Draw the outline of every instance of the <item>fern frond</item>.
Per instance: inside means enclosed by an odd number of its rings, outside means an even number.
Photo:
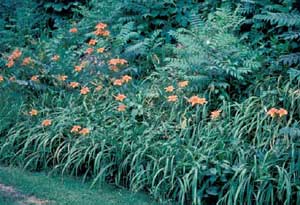
[[[286,55],[281,56],[279,61],[285,65],[292,66],[290,65],[300,64],[300,52],[296,53],[293,53]]]
[[[290,13],[292,14],[284,13],[276,13],[268,12],[267,14],[263,14],[255,15],[254,18],[260,20],[266,21],[271,23],[273,25],[277,24],[279,26],[286,26],[290,27],[291,26],[295,26],[300,25],[300,15],[296,13]]]
[[[279,37],[284,39],[285,40],[300,40],[300,31],[294,31],[290,32],[287,32],[279,36]]]

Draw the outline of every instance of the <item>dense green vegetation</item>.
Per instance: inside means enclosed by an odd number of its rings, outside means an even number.
[[[146,191],[161,202],[171,199],[177,204],[233,204],[300,204],[300,3],[295,0],[237,0],[233,1],[209,0],[138,0],[32,1],[26,0],[10,1],[0,2],[0,103],[0,159],[1,163],[20,166],[30,170],[52,170],[62,174],[75,175],[85,180],[92,180],[94,185],[104,182],[126,187],[134,191]]]

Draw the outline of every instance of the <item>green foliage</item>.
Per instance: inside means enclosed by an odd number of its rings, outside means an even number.
[[[269,22],[273,25],[285,26],[289,27],[294,26],[299,26],[300,24],[300,19],[299,21],[300,15],[297,13],[293,13],[289,14],[283,13],[273,13],[269,12],[266,14],[260,14],[255,16],[256,19],[263,20]]]
[[[127,187],[135,191],[142,190],[150,193],[161,201],[171,199],[180,204],[248,204],[292,204],[300,202],[299,187],[299,126],[300,114],[299,31],[297,6],[294,1],[206,1],[140,1],[92,0],[83,5],[74,2],[41,2],[41,10],[34,1],[11,6],[11,1],[6,2],[10,9],[1,14],[1,32],[7,40],[1,44],[0,77],[0,89],[4,96],[1,100],[1,115],[8,113],[0,134],[0,159],[1,163],[14,164],[32,170],[52,169],[60,173],[80,176],[84,179],[92,179],[94,186],[101,181]],[[16,47],[23,51],[21,56],[14,60],[12,66],[7,66]],[[99,21],[110,33],[98,35],[94,32]],[[89,129],[89,133],[84,134],[71,131],[74,124]],[[115,85],[116,79],[123,79],[124,75],[131,75],[131,81]],[[268,111],[272,108],[281,108],[288,113],[277,113],[272,117]],[[191,106],[191,96],[208,101]],[[47,20],[54,18],[55,26],[48,30]],[[24,13],[29,15],[12,22],[11,19]],[[41,125],[44,119],[53,120],[50,126]],[[123,93],[126,97],[121,103],[115,98]],[[114,67],[116,59],[127,63]],[[79,87],[71,87],[70,82],[79,82]],[[82,88],[90,88],[87,94],[80,93]],[[37,115],[30,115],[30,109],[37,109]],[[43,13],[45,4],[54,10],[47,9],[48,13]],[[127,108],[121,112],[118,108],[123,103]],[[217,117],[212,116],[214,109],[220,113]],[[27,56],[31,58],[30,63],[23,63]],[[82,65],[82,70],[73,70],[77,65]],[[185,80],[188,85],[180,86],[179,82]],[[28,27],[19,26],[23,20]],[[52,60],[55,55],[59,56],[59,60]],[[164,89],[168,86],[173,86],[171,90]],[[94,44],[89,44],[90,40],[95,40]]]
[[[178,43],[175,49],[176,57],[169,60],[170,62],[167,66],[168,72],[174,76],[174,72],[179,77],[183,75],[185,79],[190,81],[195,88],[195,90],[210,90],[214,94],[221,95],[223,99],[228,96],[229,89],[234,94],[237,90],[239,93],[242,85],[244,86],[251,82],[247,82],[246,80],[250,73],[259,71],[260,63],[258,60],[258,53],[245,44],[237,37],[234,34],[243,19],[225,10],[220,10],[213,14],[209,15],[206,21],[198,21],[198,25],[193,26],[191,30],[179,29],[174,35]]]
[[[285,128],[299,118],[299,107],[292,106],[300,103],[300,95],[296,93],[296,89],[287,85],[284,89],[278,90],[275,96],[271,93],[261,98],[253,97],[240,104],[225,104],[219,108],[223,110],[222,119],[215,121],[208,120],[207,107],[196,108],[189,107],[182,109],[184,102],[175,105],[168,112],[168,105],[162,102],[155,106],[150,106],[149,101],[157,99],[148,97],[146,93],[141,90],[127,102],[130,106],[130,112],[122,114],[115,113],[111,97],[105,94],[111,88],[107,87],[102,93],[82,99],[84,106],[81,105],[81,97],[74,94],[68,99],[68,103],[57,108],[51,108],[52,103],[59,104],[65,96],[57,97],[47,95],[38,103],[45,109],[39,108],[40,114],[53,120],[53,127],[42,128],[39,120],[33,120],[29,117],[17,124],[9,131],[7,141],[1,146],[1,160],[34,170],[49,167],[64,174],[68,173],[94,179],[94,183],[105,181],[128,187],[133,190],[146,190],[152,193],[155,197],[163,199],[170,198],[177,200],[182,204],[213,204],[218,201],[222,204],[232,204],[246,202],[250,204],[275,204],[275,201],[288,204],[292,201],[300,200],[297,194],[297,187],[299,183],[299,178],[291,176],[299,174],[299,159],[298,154],[299,138]],[[276,105],[279,98],[284,98],[283,106],[289,110],[289,118],[273,119],[265,115],[265,109]],[[69,131],[73,123],[88,126],[92,133],[88,136],[74,136]],[[47,98],[53,98],[50,104]],[[296,123],[293,127],[297,128]]]
[[[271,1],[247,1],[243,6],[243,14],[247,16],[247,19],[244,24],[252,27],[250,32],[247,31],[243,33],[248,38],[250,42],[253,42],[259,46],[258,44],[263,45],[263,55],[268,56],[265,63],[270,65],[271,70],[267,70],[272,72],[274,71],[279,72],[279,67],[283,69],[281,73],[282,75],[286,75],[285,71],[287,66],[291,66],[299,70],[298,54],[295,51],[299,50],[299,31],[300,27],[299,14],[299,4],[298,7],[296,1],[292,0],[288,1],[275,2]],[[268,71],[265,75],[269,74]]]
[[[18,116],[20,112],[21,107],[24,100],[22,94],[9,90],[0,89],[0,106],[1,104],[0,111],[0,135],[3,135],[5,131],[7,131],[8,128],[9,130],[11,126],[18,121]]]
[[[5,0],[0,2],[0,52],[7,52],[11,47],[20,46],[24,46],[36,43],[35,42],[35,39],[39,37],[46,26],[46,20],[47,16],[41,12],[36,12],[40,10],[38,5],[35,1],[25,0],[17,0],[15,1]]]

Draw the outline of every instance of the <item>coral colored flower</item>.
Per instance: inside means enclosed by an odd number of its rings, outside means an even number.
[[[131,80],[133,80],[131,79],[133,78],[128,75],[124,75],[122,78],[123,81],[127,83],[128,82]]]
[[[190,81],[182,81],[178,83],[178,86],[182,88],[187,86],[189,82]]]
[[[77,33],[78,31],[78,29],[74,27],[75,28],[72,28],[68,31],[71,33]]]
[[[119,112],[122,112],[126,110],[126,106],[124,104],[120,104],[117,109]]]
[[[113,83],[113,85],[122,86],[123,82],[123,80],[121,79],[116,79]]]
[[[70,82],[69,86],[73,88],[75,88],[79,87],[80,84],[77,82]]]
[[[110,35],[110,32],[106,30],[100,29],[96,29],[98,30],[94,31],[94,34],[97,36],[102,36],[106,37]]]
[[[82,65],[78,65],[74,67],[74,69],[76,72],[80,72],[83,68],[83,66]]]
[[[109,65],[117,65],[118,61],[117,60],[119,59],[112,59],[110,60],[109,61]]]
[[[103,87],[102,85],[98,85],[95,89],[96,91],[100,91]]]
[[[32,116],[36,116],[38,113],[39,112],[35,109],[33,109],[28,113]]]
[[[123,101],[126,97],[126,95],[122,94],[117,94],[119,95],[115,96],[115,100],[119,101]]]
[[[168,96],[168,102],[176,102],[178,98],[177,95],[170,95],[172,96]]]
[[[18,59],[22,54],[22,53],[19,49],[15,49],[13,52],[8,58],[9,61]]]
[[[117,70],[118,72],[118,67],[116,66],[121,65],[123,65],[127,63],[128,62],[124,59],[114,58],[112,59],[110,59],[108,63],[110,65],[110,69],[116,72]]]
[[[51,59],[54,61],[58,61],[60,58],[60,56],[58,55],[54,55]]]
[[[98,48],[97,51],[99,53],[103,53],[105,50],[105,48],[101,47],[102,48]]]
[[[198,104],[203,105],[207,103],[206,99],[204,98],[200,98],[199,97]]]
[[[9,69],[10,68],[13,67],[14,63],[14,61],[13,60],[9,60],[6,65]]]
[[[89,55],[93,53],[94,49],[92,48],[87,48],[85,52],[85,53]]]
[[[110,35],[110,32],[106,30],[107,31],[103,31],[102,36],[106,37]]]
[[[110,70],[111,70],[115,72],[119,71],[119,68],[115,65],[110,65]]]
[[[195,105],[198,104],[202,105],[208,102],[206,100],[205,98],[200,98],[197,96],[192,96],[192,97],[188,99],[188,102],[192,104],[193,107]]]
[[[100,36],[104,34],[103,33],[104,31],[100,29],[96,29],[98,30],[94,31],[94,33],[96,36]]]
[[[127,61],[124,59],[112,59],[110,60],[109,61],[109,65],[120,65],[118,64],[122,65],[127,64]]]
[[[271,116],[273,119],[277,114],[278,110],[276,108],[272,108],[267,111],[267,115]]]
[[[102,30],[106,28],[107,26],[107,24],[101,22],[99,23],[94,27],[98,30]]]
[[[277,112],[277,114],[280,116],[278,117],[282,117],[288,114],[288,111],[283,108],[280,108]]]
[[[4,81],[4,78],[1,74],[0,77],[0,82]]]
[[[38,75],[35,75],[31,77],[31,81],[37,81],[38,79]]]
[[[89,39],[91,40],[87,43],[91,46],[95,46],[97,44],[97,40],[93,39]]]
[[[78,133],[80,131],[81,127],[81,126],[78,125],[74,125],[71,130],[70,132],[73,133]]]
[[[22,65],[26,66],[27,65],[31,63],[32,61],[33,60],[29,57],[28,57],[24,58],[24,59],[22,63]]]
[[[60,75],[56,78],[61,81],[65,81],[68,77],[69,76],[64,75]]]
[[[165,88],[165,91],[168,92],[173,92],[174,88],[173,86],[169,86]]]
[[[43,120],[42,125],[42,126],[46,127],[51,125],[52,124],[52,120],[48,119],[45,120]]]
[[[213,118],[213,120],[219,118],[220,114],[221,114],[222,110],[214,110],[216,111],[212,111],[210,116],[212,120]]]
[[[90,130],[87,128],[83,128],[80,132],[79,130],[79,134],[86,135],[90,133]]]
[[[85,95],[90,92],[89,88],[88,87],[84,87],[80,90],[80,94]]]

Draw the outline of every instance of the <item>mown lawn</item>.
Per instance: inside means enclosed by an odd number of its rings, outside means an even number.
[[[51,204],[68,205],[66,204],[79,205],[94,205],[135,205],[133,204],[142,205],[154,205],[158,204],[150,198],[142,193],[132,193],[128,191],[111,186],[106,184],[100,187],[95,187],[90,189],[90,183],[81,183],[81,181],[75,178],[65,177],[50,176],[45,173],[33,173],[21,170],[16,168],[0,167],[0,183],[6,185],[14,187],[18,191],[29,196],[34,196],[40,199],[49,201],[51,202],[46,204]],[[0,190],[0,204],[2,205],[17,204],[17,202],[12,198],[4,194]]]

